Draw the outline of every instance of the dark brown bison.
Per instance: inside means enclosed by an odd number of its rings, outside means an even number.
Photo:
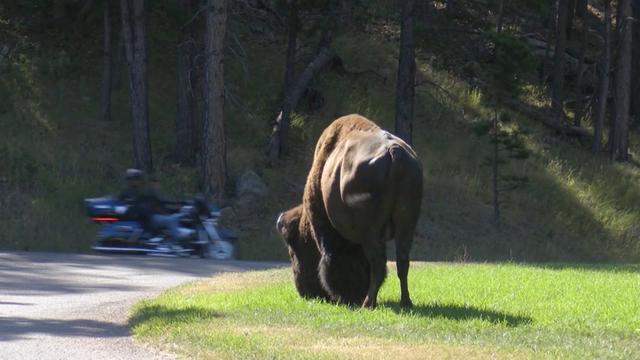
[[[352,300],[358,299],[358,289],[366,289],[360,296],[364,307],[375,307],[378,291],[386,276],[386,262],[385,241],[395,239],[398,276],[401,284],[401,305],[411,306],[407,283],[409,256],[413,235],[420,211],[422,190],[422,168],[415,152],[405,142],[380,128],[374,123],[359,115],[348,115],[335,120],[322,134],[316,146],[313,163],[305,185],[302,206],[281,214],[277,225],[289,248],[295,270],[302,279],[296,278],[296,286],[299,282],[320,283],[321,287],[333,301],[348,298]],[[291,246],[294,241],[305,245],[303,254]],[[313,242],[317,247],[318,254],[308,256],[313,250]],[[317,276],[312,270],[316,265],[318,255]],[[290,227],[295,227],[297,221],[297,233]],[[310,258],[308,265],[304,263]]]

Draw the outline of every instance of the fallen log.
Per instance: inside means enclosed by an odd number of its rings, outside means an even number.
[[[530,118],[538,120],[544,125],[560,134],[579,138],[580,141],[590,139],[592,136],[591,132],[587,129],[582,127],[571,125],[567,123],[555,123],[551,121],[551,117],[545,110],[532,107],[516,99],[510,99],[505,101],[506,105],[516,111],[521,113]]]

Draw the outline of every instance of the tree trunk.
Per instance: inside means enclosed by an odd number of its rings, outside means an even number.
[[[395,122],[395,133],[409,144],[412,144],[412,127],[415,96],[415,74],[416,68],[415,61],[414,38],[413,29],[415,0],[402,0],[400,4],[401,8],[401,27],[399,57],[396,87]]]
[[[122,79],[124,71],[126,60],[124,40],[123,29],[121,28],[119,33],[115,49],[115,58],[112,57],[112,85],[113,89],[120,89],[122,85]]]
[[[633,87],[631,93],[632,97],[631,100],[633,117],[632,122],[635,127],[640,126],[640,27],[638,23],[640,20],[640,2],[636,1],[632,1],[632,6],[633,16],[635,20],[633,29],[632,64],[632,85]]]
[[[503,28],[504,14],[504,1],[506,0],[500,0],[499,5],[497,21],[496,26],[496,31],[497,33],[501,33]]]
[[[492,133],[493,141],[493,151],[492,174],[492,182],[494,214],[494,222],[496,226],[500,227],[500,203],[498,183],[499,181],[499,154],[498,123],[498,115],[496,110],[494,115],[493,126],[493,135]]]
[[[577,0],[567,0],[568,2],[567,15],[566,24],[565,22],[566,35],[569,40],[571,38],[572,30],[576,12]]]
[[[195,162],[194,125],[194,88],[191,80],[195,53],[195,41],[192,36],[192,24],[185,24],[193,16],[194,8],[193,0],[178,0],[178,6],[180,13],[180,25],[177,49],[177,104],[176,129],[176,145],[175,154],[177,163],[186,166],[192,166]]]
[[[299,23],[297,3],[297,0],[288,0],[288,6],[289,12],[287,20],[288,34],[288,42],[286,56],[286,65],[284,83],[284,89],[285,97],[293,84],[295,77],[295,64],[297,43],[297,39]]]
[[[547,39],[546,43],[544,61],[541,74],[540,81],[541,84],[544,84],[547,78],[548,74],[548,65],[550,62],[550,50],[553,38],[553,36],[557,31],[557,18],[558,0],[552,0],[552,5],[551,11],[548,28]]]
[[[556,34],[555,58],[554,62],[553,75],[552,102],[552,121],[558,125],[562,123],[563,103],[564,69],[565,61],[566,39],[566,29],[568,10],[568,0],[559,0],[558,17],[558,24]]]
[[[621,28],[621,21],[618,19],[621,19],[619,1],[611,1],[611,7],[613,8],[615,3],[615,9],[616,11],[615,16],[612,12],[612,22],[615,21],[612,26],[611,51],[611,55],[610,92],[610,97],[612,100],[613,106],[610,107],[609,116],[609,127],[607,145],[609,157],[614,153],[615,140],[614,137],[616,133],[615,128],[616,115],[617,111],[616,98],[617,100],[616,93],[617,89],[616,84],[617,79],[616,75],[618,70],[620,50]]]
[[[204,16],[200,16],[193,20],[191,31],[191,36],[194,41],[194,54],[190,79],[191,83],[192,97],[194,102],[193,115],[193,124],[194,128],[192,140],[197,164],[201,164],[203,144],[202,143],[207,104],[206,99],[207,88],[205,63],[206,59],[205,54],[205,39],[206,31],[202,31],[206,26],[206,20]],[[206,6],[199,0],[194,0],[198,6]]]
[[[224,46],[226,33],[227,9],[225,0],[207,0],[206,19],[205,52],[206,94],[206,115],[204,119],[204,126],[202,145],[202,171],[204,192],[207,197],[219,202],[223,197],[226,179],[226,150],[224,124]]]
[[[606,114],[607,102],[609,87],[610,65],[611,27],[610,0],[605,0],[604,5],[604,32],[603,36],[604,40],[603,50],[601,62],[601,77],[598,90],[598,105],[596,115],[594,119],[594,136],[592,148],[593,153],[598,153],[601,151],[602,141],[602,130]]]
[[[457,10],[456,7],[456,1],[454,0],[447,0],[445,1],[446,5],[446,10],[447,14],[451,16],[455,15]]]
[[[288,111],[293,111],[312,80],[317,74],[321,70],[336,58],[336,54],[329,46],[329,40],[323,40],[316,56],[307,66],[290,89],[289,94],[285,99],[282,109],[291,109]],[[267,160],[272,162],[278,158],[279,154],[281,136],[281,123],[284,110],[279,113],[272,131],[271,137],[266,149]]]
[[[586,15],[584,16],[580,18],[581,34],[582,35],[578,59],[578,71],[576,83],[576,109],[574,119],[574,126],[580,127],[584,111],[584,100],[583,83],[585,67],[585,60],[587,43],[589,27],[588,18],[586,14],[586,8],[588,5],[588,1],[579,1],[578,3],[585,7],[576,13]]]
[[[145,11],[144,0],[121,0],[122,23],[126,57],[129,76],[130,101],[133,124],[133,153],[135,166],[148,172],[153,171],[148,118],[148,89],[145,28]]]
[[[279,123],[278,140],[278,146],[270,155],[270,161],[274,161],[277,158],[279,158],[288,151],[288,136],[290,125],[290,116],[293,111],[293,107],[292,95],[295,76],[295,66],[298,26],[298,17],[297,0],[290,0],[288,5],[289,13],[287,18],[288,34],[288,42],[286,54],[286,59],[284,85],[283,91],[284,95],[283,104],[277,122]]]
[[[630,102],[631,76],[632,31],[633,23],[630,0],[621,0],[618,2],[619,10],[619,37],[620,35],[618,62],[616,67],[615,82],[615,101],[616,111],[613,129],[612,143],[610,149],[610,158],[622,161],[628,160],[628,129]]]
[[[102,85],[101,108],[101,114],[103,119],[107,120],[111,120],[111,101],[113,70],[112,57],[112,46],[111,35],[112,31],[111,14],[111,0],[105,0],[103,4],[103,64]]]
[[[575,15],[577,17],[581,19],[584,19],[587,15],[588,17],[588,0],[577,0],[576,4]]]

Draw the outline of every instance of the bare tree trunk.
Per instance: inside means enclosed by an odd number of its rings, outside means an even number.
[[[413,28],[414,18],[415,0],[402,0],[400,4],[401,8],[401,29],[399,54],[398,71],[396,86],[395,121],[395,133],[401,138],[411,145],[412,141],[412,127],[415,96],[415,70],[416,72]]]
[[[632,9],[634,20],[633,34],[632,69],[632,86],[631,97],[632,95],[631,104],[633,116],[632,122],[635,127],[640,126],[640,26],[637,21],[640,21],[640,2],[636,1],[632,1]]]
[[[102,119],[109,120],[111,119],[111,102],[113,66],[112,61],[112,52],[111,35],[112,31],[111,16],[111,0],[105,0],[103,3],[103,66],[102,85],[101,108]]]
[[[148,118],[148,89],[145,28],[145,11],[144,0],[121,0],[122,25],[129,76],[130,98],[133,126],[133,150],[135,166],[149,172],[153,171]]]
[[[285,71],[284,88],[285,96],[292,86],[295,79],[295,64],[297,43],[297,39],[299,24],[297,0],[288,0],[288,4],[289,12],[287,20],[288,34],[288,42],[286,56],[286,67]]]
[[[295,66],[298,26],[298,17],[297,0],[288,0],[289,13],[287,18],[288,36],[288,42],[286,54],[286,59],[284,85],[284,98],[282,108],[276,121],[278,126],[277,139],[273,149],[269,149],[269,161],[273,162],[288,151],[288,136],[290,125],[290,118],[295,106],[292,96],[295,77]],[[302,90],[306,89],[307,83]]]
[[[456,1],[454,0],[447,0],[445,1],[446,5],[446,11],[448,15],[455,15],[457,11],[456,6]]]
[[[619,8],[620,36],[618,62],[616,67],[615,82],[615,100],[616,112],[613,130],[612,144],[610,154],[610,158],[622,161],[628,160],[628,129],[630,102],[631,76],[632,29],[633,25],[632,13],[630,0],[620,0],[618,3]]]
[[[559,0],[558,19],[558,24],[556,34],[555,58],[554,63],[552,97],[552,121],[558,125],[562,123],[563,105],[564,68],[565,62],[566,38],[566,32],[568,9],[568,0]]]
[[[501,33],[503,28],[504,14],[504,1],[506,0],[500,0],[498,12],[498,14],[496,26],[496,31],[497,33]]]
[[[578,127],[581,126],[581,123],[584,112],[584,100],[583,83],[585,67],[585,60],[587,43],[589,27],[588,18],[586,15],[586,8],[588,5],[588,1],[580,1],[579,4],[584,6],[584,9],[576,12],[579,14],[584,14],[584,16],[580,18],[581,34],[582,35],[578,59],[578,71],[576,83],[576,109],[574,119],[574,125]]]
[[[542,85],[546,81],[548,73],[547,65],[550,63],[550,49],[554,34],[556,34],[557,30],[557,18],[558,0],[552,0],[551,8],[546,45],[545,49],[545,53],[543,67],[541,74],[540,82]]]
[[[611,23],[610,0],[604,0],[604,42],[601,63],[601,77],[598,90],[598,103],[597,112],[594,121],[594,136],[592,148],[592,152],[597,154],[601,151],[602,143],[602,131],[606,113],[609,86],[611,34]]]
[[[616,84],[617,78],[616,74],[618,70],[620,51],[621,27],[621,13],[620,15],[621,8],[618,4],[618,1],[614,1],[612,0],[610,4],[613,9],[615,4],[616,14],[612,13],[612,22],[615,21],[612,26],[611,51],[612,60],[611,58],[610,89],[610,98],[612,98],[612,105],[609,112],[609,127],[607,145],[609,157],[611,157],[614,152],[615,140],[614,138],[616,134],[615,125],[617,110],[616,102],[617,98],[616,94],[617,88]]]
[[[576,3],[575,16],[582,19],[589,14],[588,13],[588,0],[578,0]]]
[[[577,0],[568,0],[567,19],[566,24],[565,22],[566,35],[569,40],[571,37],[574,19],[575,19]]]
[[[496,111],[494,115],[493,126],[493,135],[492,133],[493,141],[493,151],[492,174],[493,205],[494,207],[494,222],[496,226],[500,226],[500,218],[501,214],[500,209],[500,203],[498,183],[499,181],[499,154],[498,123],[498,115]]]
[[[321,70],[336,58],[336,54],[329,46],[329,40],[321,41],[321,46],[316,56],[306,67],[291,88],[287,97],[283,105],[283,109],[290,109],[289,112],[294,109],[312,80],[317,74]],[[281,136],[281,123],[284,110],[279,113],[273,128],[271,136],[265,152],[266,152],[267,160],[271,162],[278,158],[279,154]]]
[[[191,79],[195,53],[195,41],[192,37],[192,24],[185,24],[193,16],[194,8],[193,0],[178,0],[178,5],[180,13],[180,27],[177,48],[177,104],[176,129],[176,145],[175,154],[177,163],[187,166],[192,166],[195,162],[195,145],[193,141],[194,135],[194,93]]]
[[[119,32],[115,50],[115,59],[112,55],[112,77],[113,81],[112,85],[113,89],[120,89],[122,83],[122,79],[123,70],[126,66],[125,61],[125,52],[124,37],[122,27]]]
[[[205,47],[205,39],[206,31],[202,31],[206,26],[205,16],[200,16],[193,20],[192,32],[191,36],[194,40],[194,54],[190,79],[192,95],[194,103],[193,114],[193,124],[194,128],[192,142],[194,145],[195,157],[197,164],[202,164],[202,152],[203,147],[202,142],[203,137],[207,103],[206,98],[207,88],[205,63],[206,59],[204,45]],[[200,6],[204,6],[200,0],[193,0]]]
[[[223,198],[226,179],[226,148],[224,126],[224,47],[226,33],[227,11],[227,5],[225,0],[207,0],[206,19],[205,52],[206,92],[206,115],[204,119],[204,128],[202,144],[202,169],[204,193],[209,198],[219,201]]]

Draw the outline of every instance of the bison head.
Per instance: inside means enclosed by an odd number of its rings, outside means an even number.
[[[320,298],[337,302],[356,305],[362,304],[367,292],[369,281],[369,266],[361,246],[349,243],[334,231],[327,231],[332,236],[330,240],[333,244],[331,253],[321,254],[310,232],[308,224],[301,224],[303,209],[301,205],[280,214],[276,223],[276,227],[287,247],[291,261],[295,285],[299,294],[305,298]]]
[[[320,259],[320,254],[314,240],[304,230],[301,235],[300,221],[302,216],[302,205],[300,205],[280,214],[276,223],[276,227],[278,232],[287,246],[291,261],[295,285],[298,292],[303,298],[317,298],[330,299],[328,294],[322,287],[318,275],[318,267]]]

